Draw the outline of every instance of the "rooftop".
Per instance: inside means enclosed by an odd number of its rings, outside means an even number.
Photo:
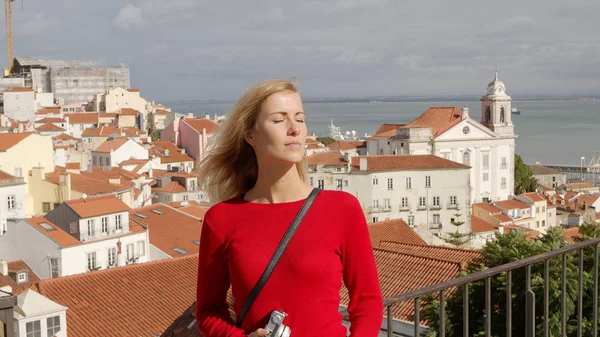
[[[43,234],[62,247],[66,247],[75,246],[81,244],[81,241],[80,241],[44,217],[35,217],[31,218],[25,219],[26,222]]]
[[[66,131],[65,129],[57,126],[51,123],[46,123],[41,126],[34,129],[42,132],[62,132]]]
[[[82,218],[88,218],[107,214],[111,214],[121,212],[126,212],[130,210],[130,207],[114,195],[88,198],[66,201],[65,203],[76,213]]]
[[[8,262],[8,271],[9,275],[4,275],[0,274],[0,288],[7,286],[10,286],[12,289],[11,293],[14,295],[18,295],[22,292],[29,288],[39,280],[39,278],[27,264],[22,260],[17,260],[19,261]],[[28,278],[27,282],[19,284],[10,275],[25,270],[28,272]]]
[[[201,133],[204,128],[208,134],[213,133],[218,129],[219,125],[211,121],[211,120],[199,118],[185,118],[184,121],[187,124],[199,133]]]
[[[364,158],[367,160],[367,167],[366,171],[376,172],[381,171],[406,170],[428,170],[451,169],[469,169],[469,166],[452,161],[433,155],[377,155],[373,156],[357,156],[352,158],[352,169],[360,171],[360,160]]]
[[[342,151],[356,149],[356,148],[364,145],[366,141],[342,141],[338,140],[326,146],[328,148],[331,150],[340,150]]]
[[[115,151],[121,147],[131,139],[128,138],[116,138],[118,139],[113,139],[107,140],[101,144],[98,148],[96,148],[93,152],[107,153],[111,153],[111,151]]]
[[[202,226],[202,219],[189,214],[184,213],[181,209],[175,209],[163,204],[155,204],[145,207],[129,210],[129,216],[131,221],[136,222],[148,227],[149,225],[149,236],[150,244],[172,257],[180,257],[198,253],[199,245],[193,241],[199,240]],[[174,250],[176,248],[188,252],[188,254],[182,254]]]
[[[514,199],[509,199],[511,200],[506,200],[498,201],[494,202],[494,205],[501,208],[509,210],[512,209],[530,209],[530,206],[518,200]]]
[[[193,162],[195,160],[184,153],[184,149],[177,146],[169,141],[156,141],[151,143],[153,147],[149,150],[150,154],[159,158],[161,163]],[[168,156],[166,151],[164,150],[168,150]]]
[[[69,123],[72,124],[93,124],[98,123],[98,113],[71,113],[65,116],[69,118]]]
[[[402,219],[393,219],[391,220],[376,222],[368,224],[371,241],[373,247],[380,247],[381,242],[395,242],[422,245],[427,245],[427,243]]]
[[[462,121],[462,111],[455,107],[431,107],[420,116],[419,117],[403,127],[404,128],[431,128],[431,133],[434,138],[436,138],[448,130]]]
[[[394,124],[384,123],[375,133],[373,136],[390,137],[396,135],[396,131],[397,129],[405,126],[407,124]]]
[[[162,187],[151,188],[153,192],[174,193],[182,193],[187,192],[186,188],[176,181],[171,181],[166,185]]]
[[[71,190],[86,194],[89,196],[119,192],[128,190],[130,186],[122,184],[111,184],[104,180],[96,178],[84,173],[80,174],[68,172],[63,168],[56,168],[54,172],[48,173],[46,175],[46,181],[56,185],[59,185],[59,178],[60,174],[69,174],[71,182]]]
[[[533,173],[533,175],[561,175],[562,173],[563,172],[541,165],[528,165],[531,169]]]
[[[339,152],[340,151],[333,150],[329,151],[323,152],[318,152],[311,155],[307,158],[308,164],[311,165],[338,166],[347,166],[347,162],[344,161],[344,155]]]
[[[45,118],[38,120],[35,121],[36,124],[41,123],[64,123],[67,121],[62,118],[52,117],[48,117],[50,118]]]
[[[474,233],[481,233],[498,231],[498,227],[476,216],[472,216],[471,219],[471,231]]]
[[[0,151],[6,151],[16,145],[24,139],[30,136],[33,133],[0,133]]]
[[[140,112],[134,109],[130,108],[122,108],[120,112],[120,115],[128,115],[135,116],[140,114]]]
[[[133,137],[145,135],[143,131],[134,127],[127,127],[123,128],[112,126],[107,126],[103,125],[98,127],[90,128],[85,129],[82,134],[82,137],[106,137],[114,135],[118,136]]]

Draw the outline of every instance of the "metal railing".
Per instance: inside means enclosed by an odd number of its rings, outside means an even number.
[[[410,205],[408,205],[408,204],[404,206],[402,205],[399,206],[399,211],[402,212],[406,211],[410,211],[411,208]]]
[[[543,314],[537,318],[542,320],[543,336],[549,336],[549,281],[550,259],[560,257],[562,261],[560,286],[561,336],[567,336],[567,254],[578,251],[578,285],[576,305],[577,323],[577,336],[581,337],[583,333],[582,319],[583,315],[583,282],[584,248],[594,248],[593,271],[593,318],[592,327],[593,337],[598,337],[598,246],[600,238],[590,239],[541,254],[464,276],[448,281],[384,299],[384,304],[387,314],[387,337],[393,337],[393,306],[400,303],[413,300],[414,304],[414,336],[421,336],[420,299],[428,295],[439,294],[439,328],[436,334],[441,337],[446,336],[446,324],[445,303],[447,293],[461,289],[463,295],[462,336],[469,337],[469,284],[478,281],[485,281],[485,292],[484,296],[485,308],[485,336],[491,337],[492,323],[492,309],[494,305],[491,301],[492,277],[505,273],[506,277],[506,336],[511,337],[513,332],[512,323],[512,272],[520,268],[525,268],[525,330],[517,335],[532,337],[536,335],[535,295],[531,286],[531,273],[532,265],[539,262],[544,262],[543,275]],[[342,312],[347,319],[347,311]]]

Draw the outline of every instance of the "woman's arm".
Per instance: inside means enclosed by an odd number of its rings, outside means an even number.
[[[383,304],[379,281],[374,257],[368,229],[363,211],[357,199],[348,193],[347,202],[342,203],[344,208],[343,213],[347,214],[343,228],[344,234],[342,248],[343,278],[349,293],[350,300],[348,309],[350,322],[350,337],[376,337],[379,333],[383,317]]]
[[[227,300],[227,292],[230,285],[227,260],[224,245],[220,238],[212,230],[206,216],[202,228],[199,249],[199,257],[197,291],[196,318],[200,332],[206,337],[242,337],[247,336],[242,329],[236,327],[230,315]]]

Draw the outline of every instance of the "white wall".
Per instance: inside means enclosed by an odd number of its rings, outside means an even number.
[[[149,157],[147,149],[132,140],[130,140],[122,146],[113,152],[111,154],[111,165],[114,167],[118,167],[118,164],[125,160],[132,159],[148,159]]]
[[[24,260],[33,271],[42,279],[47,279],[51,277],[49,256],[54,256],[56,257],[60,255],[60,246],[56,243],[23,220],[14,224],[10,224],[7,232],[4,236],[0,237],[0,257],[5,260],[11,261]]]
[[[81,219],[79,221],[79,231],[81,234],[81,240],[83,241],[99,239],[112,235],[117,235],[129,232],[129,216],[128,212],[120,212],[100,216]],[[108,218],[108,233],[103,235],[102,231],[102,218],[106,218],[104,217]],[[93,220],[94,224],[94,232],[92,237],[88,237],[88,220]],[[122,228],[120,231],[116,229],[116,219],[117,215],[120,215],[121,219]]]
[[[23,218],[26,216],[25,207],[25,184],[11,185],[2,185],[2,181],[0,179],[0,236],[2,236],[4,231],[7,230],[7,219],[12,218]],[[15,203],[14,204],[14,208],[10,210],[8,208],[8,196],[14,196]]]
[[[34,91],[17,91],[13,92],[10,92],[4,92],[4,114],[8,117],[18,120],[27,120],[33,122],[35,121],[35,112],[37,111],[35,102]]]
[[[152,245],[149,245],[150,249],[150,256],[149,254],[150,261],[153,261],[167,259],[172,258],[171,256],[165,253],[161,250]]]
[[[47,107],[54,106],[54,95],[52,92],[44,93],[38,92],[35,96],[35,103],[36,109],[40,108],[41,107]]]
[[[95,127],[96,123],[90,123],[86,124],[69,124],[69,129],[70,135],[77,138],[81,138],[82,134],[85,129]]]

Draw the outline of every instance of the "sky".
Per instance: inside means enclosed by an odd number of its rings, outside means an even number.
[[[600,1],[528,0],[487,2],[467,0],[454,1],[348,0],[298,0],[294,1],[236,0],[101,0],[17,0],[13,5],[14,55],[53,59],[85,59],[108,65],[124,64],[131,69],[131,86],[140,88],[143,96],[156,100],[176,100],[235,99],[251,86],[270,78],[296,78],[304,97],[359,97],[379,95],[483,95],[497,68],[509,95],[554,94],[600,94],[600,37],[597,16],[600,11]],[[3,47],[0,62],[6,67],[6,53]],[[7,44],[2,33],[3,46]]]

